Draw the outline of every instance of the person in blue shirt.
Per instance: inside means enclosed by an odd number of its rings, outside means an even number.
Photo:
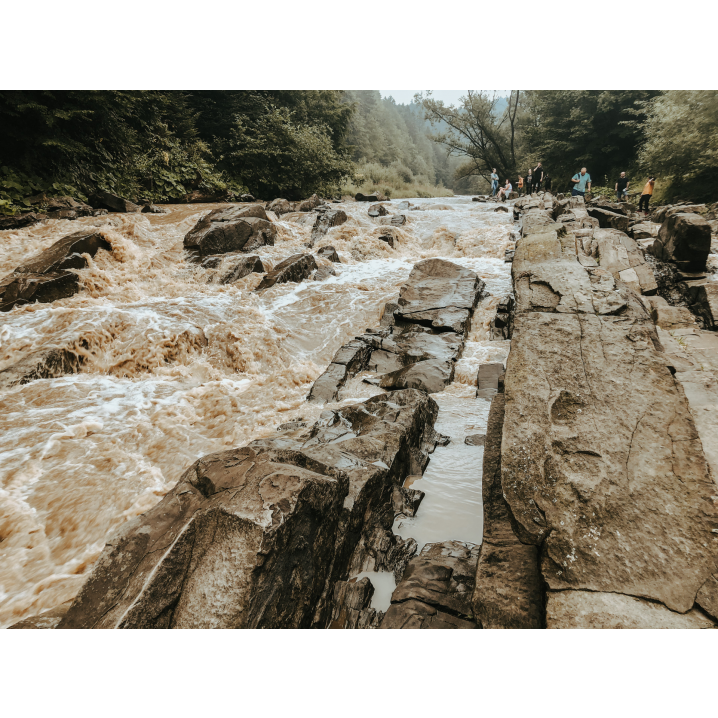
[[[492,196],[494,196],[498,189],[499,177],[496,168],[493,168],[491,176],[491,182]]]
[[[580,172],[573,176],[572,180],[573,184],[572,192],[572,196],[584,196],[587,190],[590,192],[591,184],[591,178],[584,166]]]

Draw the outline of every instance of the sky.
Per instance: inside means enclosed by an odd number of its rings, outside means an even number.
[[[408,104],[412,102],[414,95],[419,90],[380,90],[382,97],[392,96],[398,104]],[[444,101],[447,104],[454,104],[458,103],[460,97],[466,94],[466,90],[433,90],[433,98]],[[501,90],[497,90],[498,94],[507,96],[509,91]]]

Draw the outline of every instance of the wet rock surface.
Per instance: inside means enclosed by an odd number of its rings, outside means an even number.
[[[430,393],[443,390],[453,379],[455,362],[460,358],[465,336],[469,329],[472,313],[484,290],[484,284],[475,273],[447,261],[431,259],[417,263],[405,285],[401,288],[398,300],[386,304],[381,327],[356,338],[338,351],[325,373],[318,378],[311,390],[309,400],[325,402],[335,400],[348,379],[366,369],[379,375],[372,380],[385,389],[416,388]]]
[[[260,205],[251,205],[240,207],[234,206],[214,210],[200,220],[184,239],[184,247],[202,257],[236,251],[249,252],[266,245],[273,246],[277,231],[273,223],[268,220],[265,209]]]
[[[365,570],[403,570],[417,544],[394,536],[391,530],[394,514],[393,493],[411,473],[421,472],[438,438],[433,429],[438,406],[425,393],[409,390],[384,395],[334,411],[325,411],[311,428],[290,428],[271,438],[254,441],[246,447],[208,455],[196,462],[157,506],[127,524],[109,541],[94,570],[57,628],[305,627],[330,625],[347,606],[359,613],[366,608],[368,588],[337,588],[338,583]]]
[[[657,240],[653,242],[648,251],[659,259],[674,262],[680,267],[689,271],[705,271],[707,258],[711,248],[711,228],[707,221],[698,214],[681,212],[669,215],[661,226]]]
[[[141,207],[133,202],[126,199],[105,191],[99,190],[90,196],[89,202],[92,207],[99,209],[105,209],[111,212],[126,213],[133,213],[141,211]]]
[[[473,619],[473,609],[471,604],[479,547],[455,541],[447,541],[442,543],[426,544],[419,555],[409,562],[400,582],[392,595],[391,604],[379,626],[383,629],[424,629],[435,628],[474,629],[478,627]]]
[[[277,264],[262,280],[255,290],[258,291],[269,288],[278,283],[293,282],[299,282],[311,276],[312,272],[318,269],[314,256],[310,254],[298,254],[290,257]]]
[[[88,262],[83,255],[94,256],[99,249],[111,250],[111,246],[98,231],[74,233],[59,240],[50,247],[16,268],[12,273],[0,280],[0,311],[8,311],[17,305],[35,302],[47,303],[71,296],[79,291],[78,275],[68,270],[85,268]]]
[[[343,210],[326,207],[320,208],[312,229],[311,238],[312,244],[322,238],[327,233],[330,228],[339,226],[347,221],[347,215]]]

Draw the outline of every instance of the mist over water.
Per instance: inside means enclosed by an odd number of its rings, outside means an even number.
[[[262,276],[254,273],[229,286],[217,283],[223,268],[205,269],[186,261],[182,240],[198,219],[218,204],[169,206],[167,215],[116,215],[72,221],[54,220],[25,230],[0,232],[0,277],[66,234],[97,226],[112,245],[112,252],[100,251],[79,274],[83,292],[52,304],[25,305],[0,316],[0,371],[46,347],[70,347],[84,361],[78,374],[38,380],[0,392],[0,626],[5,626],[74,598],[109,536],[123,523],[149,509],[174,485],[183,471],[200,456],[271,435],[279,424],[299,417],[312,422],[325,407],[305,403],[312,382],[322,373],[340,345],[378,323],[384,303],[395,298],[417,260],[440,256],[478,272],[491,294],[479,307],[453,384],[436,397],[441,409],[437,429],[456,437],[451,446],[436,450],[425,476],[414,486],[428,492],[418,516],[399,531],[420,541],[481,539],[480,464],[483,448],[462,446],[465,434],[484,432],[489,402],[473,399],[479,363],[506,359],[508,342],[489,342],[487,329],[499,297],[510,289],[509,266],[502,261],[512,228],[510,215],[460,197],[410,200],[427,210],[410,212],[394,249],[377,238],[382,232],[367,215],[367,204],[346,203],[348,223],[330,230],[316,246],[333,245],[343,261],[333,266],[339,275],[318,283],[280,284],[259,294],[253,292]],[[305,251],[311,229],[295,215],[284,216],[275,245],[256,251],[267,269],[292,254]],[[346,384],[338,404],[353,403],[382,391],[357,377]],[[465,517],[458,520],[454,512],[463,501]],[[463,528],[451,536],[452,520]]]

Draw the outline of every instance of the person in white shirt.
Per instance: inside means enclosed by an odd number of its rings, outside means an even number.
[[[498,198],[500,202],[508,198],[508,196],[512,191],[512,186],[509,180],[507,179],[504,187],[501,188],[498,193]]]

